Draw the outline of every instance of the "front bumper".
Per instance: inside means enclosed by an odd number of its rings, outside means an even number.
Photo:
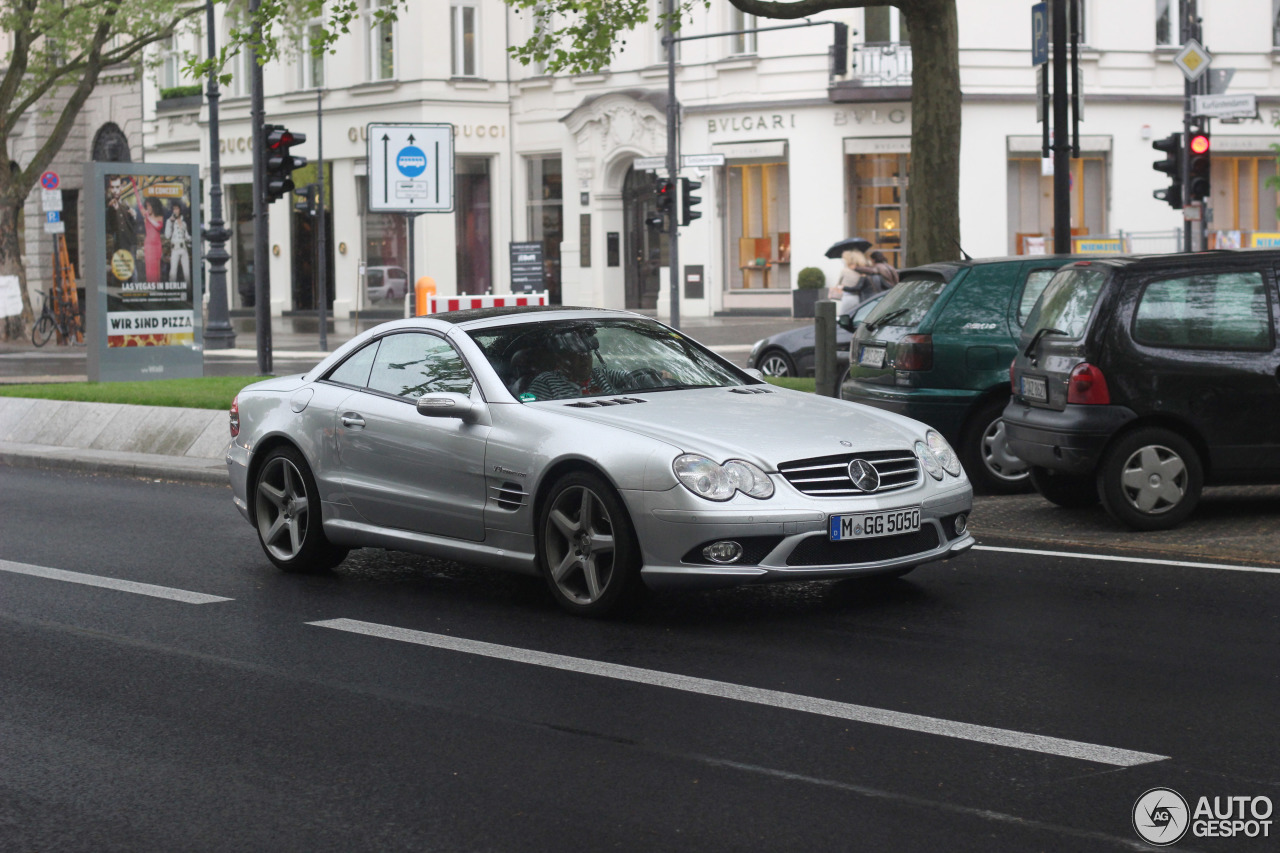
[[[1004,411],[1005,435],[1010,449],[1014,454],[1030,464],[1074,475],[1092,474],[1108,441],[1119,429],[1137,417],[1133,411],[1123,406],[1067,404],[1062,411],[1034,407],[1015,399],[1010,402]]]
[[[972,534],[954,531],[955,516],[972,510],[972,490],[967,480],[948,479],[947,486],[928,484],[900,491],[849,499],[784,496],[764,502],[745,499],[728,502],[737,506],[714,505],[692,496],[680,486],[665,492],[631,492],[625,498],[643,503],[642,512],[633,512],[633,518],[642,519],[639,532],[643,556],[642,578],[652,589],[702,589],[771,582],[838,578],[885,573],[955,556],[974,545]],[[828,540],[828,518],[835,514],[870,512],[920,506],[922,528],[916,533],[839,542]],[[702,546],[725,538],[740,542],[744,548],[744,557],[736,564],[712,564],[699,556]]]

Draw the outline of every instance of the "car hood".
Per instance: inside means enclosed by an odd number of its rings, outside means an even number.
[[[587,407],[564,402],[532,404],[548,408],[566,417],[612,426],[677,446],[684,451],[710,455],[720,461],[736,457],[745,458],[772,470],[777,464],[791,460],[847,453],[911,448],[914,441],[924,437],[926,425],[863,405],[775,387],[767,393],[741,393],[722,388],[627,394],[628,398],[646,401],[640,404]]]

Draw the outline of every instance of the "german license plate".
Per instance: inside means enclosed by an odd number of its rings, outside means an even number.
[[[1047,387],[1045,379],[1027,376],[1020,377],[1022,396],[1029,400],[1043,402],[1047,402]]]
[[[834,515],[829,518],[829,537],[831,541],[869,538],[894,535],[919,531],[921,522],[921,511],[919,507],[905,508],[858,514]]]
[[[863,346],[860,353],[859,360],[859,365],[869,367],[877,368],[884,367],[886,348],[882,346]]]

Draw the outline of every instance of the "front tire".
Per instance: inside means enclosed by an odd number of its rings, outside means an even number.
[[[540,567],[555,601],[566,611],[580,616],[600,617],[637,601],[643,591],[638,542],[625,507],[611,485],[600,476],[589,472],[573,472],[559,479],[548,494],[539,513],[538,552]]]
[[[793,377],[797,375],[794,361],[783,351],[775,349],[763,354],[758,363],[758,368],[765,376],[786,377]]]
[[[961,438],[962,460],[967,473],[976,486],[990,494],[1009,494],[1026,491],[1030,483],[1030,466],[1011,452],[1006,439],[1002,415],[1007,400],[999,399],[985,404],[970,419]]]
[[[253,486],[255,522],[263,550],[272,563],[283,571],[294,573],[317,573],[331,569],[344,560],[349,550],[334,546],[327,539],[323,530],[318,489],[309,467],[301,453],[291,446],[281,446],[270,451],[257,472]]]
[[[1199,500],[1203,485],[1203,468],[1198,454],[1190,443],[1180,435],[1162,428],[1151,427],[1136,430],[1115,442],[1106,452],[1099,467],[1097,486],[1105,508],[1114,518],[1133,529],[1144,531],[1169,529],[1181,523],[1193,511]]]
[[[1038,493],[1047,500],[1061,507],[1073,509],[1090,507],[1096,505],[1099,499],[1094,477],[1066,474],[1038,466],[1029,466],[1029,478]]]

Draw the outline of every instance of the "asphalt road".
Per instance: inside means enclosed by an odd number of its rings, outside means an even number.
[[[983,550],[883,583],[815,583],[652,597],[635,615],[607,623],[562,616],[537,580],[403,555],[359,550],[330,577],[294,577],[272,569],[224,489],[0,467],[0,849],[7,851],[784,850],[1000,851],[1145,849],[1131,825],[1133,804],[1148,789],[1168,785],[1186,798],[1248,796],[1280,801],[1280,643],[1279,574]],[[1275,826],[1268,839],[1184,837],[1176,850],[1275,850]]]

